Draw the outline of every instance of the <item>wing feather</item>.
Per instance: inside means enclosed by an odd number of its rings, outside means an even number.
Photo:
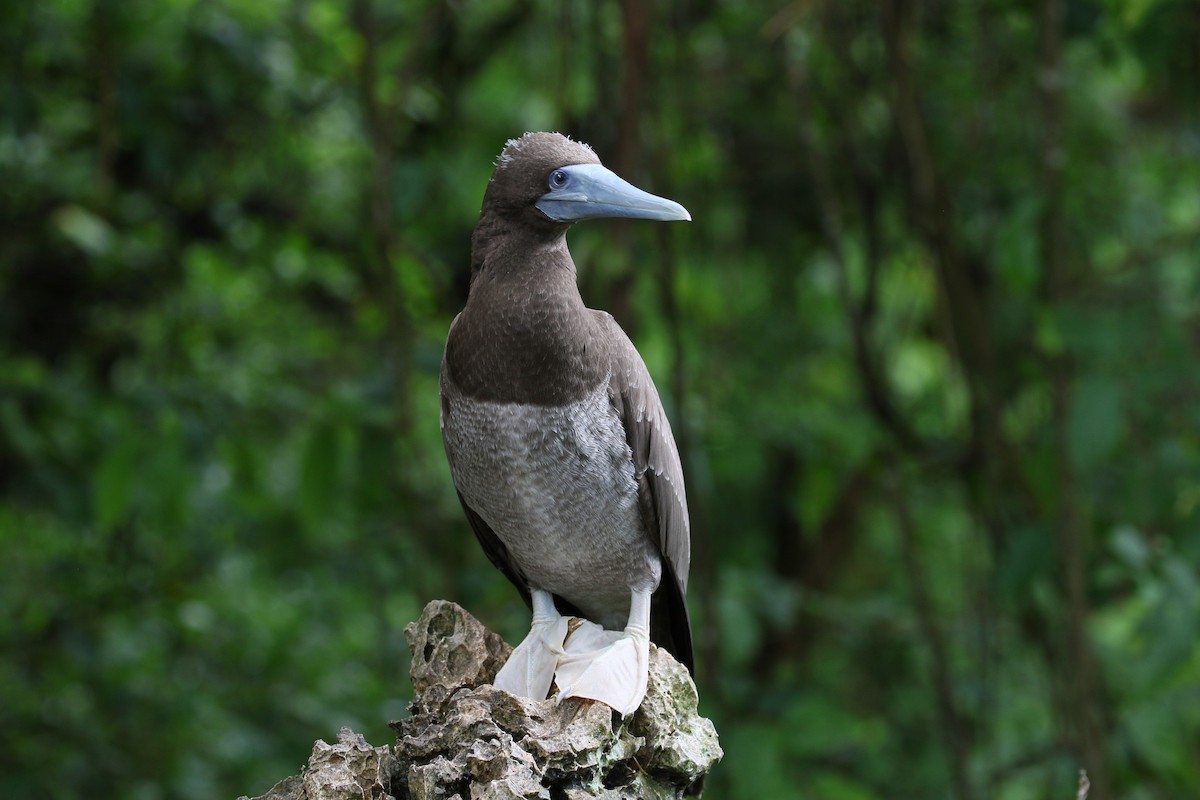
[[[612,346],[612,371],[609,387],[610,399],[622,422],[631,453],[642,501],[643,515],[647,528],[655,537],[663,557],[664,574],[653,600],[651,638],[672,652],[689,670],[693,669],[690,623],[685,601],[690,563],[690,523],[681,461],[669,422],[656,388],[641,356],[611,315],[597,311],[607,340]]]

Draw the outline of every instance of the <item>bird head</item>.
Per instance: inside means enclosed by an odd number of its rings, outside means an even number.
[[[557,133],[528,133],[523,136],[509,141],[497,161],[495,170],[485,194],[484,205],[506,216],[518,217],[538,227],[564,227],[576,221],[595,218],[614,217],[660,220],[691,220],[690,215],[682,205],[638,189],[603,166],[589,146]]]

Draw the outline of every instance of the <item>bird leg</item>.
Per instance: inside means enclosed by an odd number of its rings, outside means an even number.
[[[594,623],[586,622],[570,634],[565,644],[565,654],[560,657],[555,677],[560,688],[556,699],[560,702],[567,697],[583,697],[603,702],[623,715],[631,714],[639,707],[646,692],[648,680],[650,603],[651,593],[647,591],[633,591],[628,623],[623,633],[609,631]]]
[[[530,632],[514,650],[495,678],[494,686],[512,694],[542,700],[546,698],[553,680],[556,666],[562,656],[566,655],[563,645],[567,630],[567,619],[558,613],[551,593],[542,590],[532,589],[533,618]]]

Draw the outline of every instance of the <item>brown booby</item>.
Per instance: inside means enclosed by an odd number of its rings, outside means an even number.
[[[685,600],[690,554],[690,526],[680,459],[664,408],[641,356],[610,314],[584,306],[565,233],[576,220],[607,217],[690,221],[682,205],[638,189],[605,168],[589,147],[556,133],[529,133],[506,144],[487,187],[472,241],[472,271],[468,302],[450,327],[441,371],[441,429],[452,476],[469,523],[490,560],[515,585],[534,613],[531,630],[496,677],[497,688],[542,700],[557,681],[559,700],[574,696],[603,701],[624,715],[637,709],[646,691],[650,639],[692,670],[691,632]],[[570,615],[587,621],[568,629]]]

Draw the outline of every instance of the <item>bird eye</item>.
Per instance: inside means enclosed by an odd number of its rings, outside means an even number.
[[[568,177],[564,170],[559,169],[552,172],[549,179],[549,185],[551,189],[561,189],[566,184]]]

